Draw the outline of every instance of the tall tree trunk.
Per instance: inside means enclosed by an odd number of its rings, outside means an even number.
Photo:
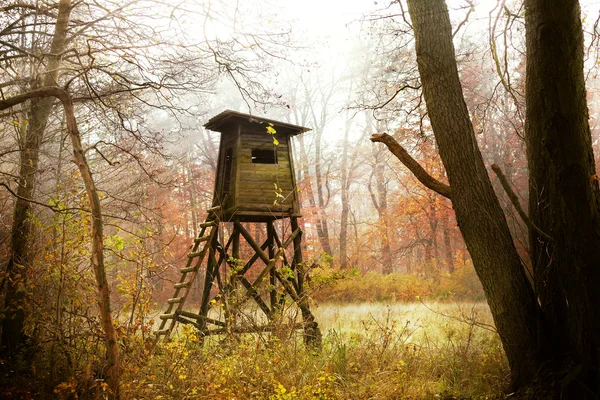
[[[360,246],[356,245],[360,243],[359,226],[359,222],[357,221],[356,214],[350,209],[351,224],[354,238],[353,240],[354,246],[352,246],[353,250],[352,252],[351,263],[354,265],[358,265],[360,260],[359,259],[361,252]]]
[[[198,227],[200,222],[198,215],[198,206],[196,196],[196,194],[194,190],[195,182],[193,178],[193,170],[192,163],[190,159],[190,154],[186,152],[184,169],[183,173],[185,180],[183,184],[187,186],[186,189],[189,201],[190,207],[191,220],[192,222],[193,238],[196,238],[198,235]]]
[[[109,285],[106,277],[103,248],[103,221],[99,195],[82,147],[80,135],[76,124],[72,102],[65,91],[62,99],[67,120],[67,124],[73,147],[74,158],[83,179],[90,205],[92,217],[92,240],[91,263],[95,273],[98,290],[101,320],[105,338],[107,357],[107,366],[106,371],[108,383],[114,397],[118,399],[120,395],[119,385],[120,381],[120,369],[119,350],[116,333],[112,319],[110,300]]]
[[[324,216],[325,208],[326,207],[323,190],[324,185],[321,166],[322,152],[321,146],[322,144],[322,132],[318,129],[315,133],[315,173],[317,192],[318,207],[320,230],[320,239],[324,250],[328,255],[333,256],[328,228],[327,220]]]
[[[20,153],[20,166],[17,193],[18,197],[15,204],[11,234],[11,251],[6,270],[7,278],[7,285],[5,297],[5,318],[2,323],[2,335],[0,341],[0,346],[11,359],[25,343],[25,338],[23,330],[26,316],[23,307],[26,279],[31,267],[33,257],[32,246],[33,236],[32,209],[31,204],[27,199],[34,198],[39,157],[39,153],[47,123],[52,110],[54,101],[53,96],[43,98],[33,98],[30,102],[26,135]],[[62,54],[65,46],[66,36],[71,10],[71,0],[60,0],[57,18],[47,66],[42,81],[43,86],[53,86],[57,84]]]
[[[569,386],[569,396],[600,395],[600,314],[600,209],[600,194],[596,172],[589,123],[583,67],[583,38],[579,2],[572,0],[538,1],[526,0],[527,58],[526,137],[530,195],[529,210],[531,222],[553,239],[549,240],[530,228],[530,242],[536,288],[548,328],[554,335],[552,344],[558,355],[567,357],[562,363],[583,367]]]
[[[379,200],[378,214],[381,227],[382,261],[383,269],[384,274],[389,274],[393,272],[393,264],[391,255],[391,251],[389,235],[390,228],[387,195],[388,193],[387,186],[384,175],[384,161],[379,159],[376,166],[375,176],[378,196]]]
[[[458,224],[472,258],[477,273],[481,281],[497,328],[511,368],[513,386],[517,387],[527,383],[533,378],[540,364],[538,324],[540,314],[533,291],[528,281],[511,237],[507,222],[492,186],[480,153],[464,99],[458,73],[448,11],[444,0],[408,0],[408,6],[413,24],[418,67],[429,116],[441,157],[452,189],[451,198]]]
[[[443,226],[442,226],[444,242],[444,261],[447,272],[451,274],[454,270],[454,260],[451,242],[450,232],[450,217],[447,211],[442,219]]]
[[[340,251],[339,256],[341,269],[348,269],[347,243],[350,206],[348,193],[350,185],[348,169],[348,150],[349,144],[350,120],[347,114],[346,125],[342,146],[341,173],[341,198],[342,208],[340,218],[340,226],[339,245]]]
[[[425,263],[424,268],[424,272],[427,277],[430,278],[432,277],[432,273],[431,268],[432,268],[433,250],[432,240],[433,239],[429,238],[425,240],[424,241],[424,257]]]
[[[392,263],[389,236],[389,226],[387,200],[387,188],[384,180],[383,165],[380,159],[381,155],[378,151],[374,151],[375,161],[368,185],[368,188],[372,203],[378,213],[378,220],[379,228],[377,233],[380,239],[382,257],[381,261],[382,265],[382,273],[387,274],[392,273]],[[372,187],[372,181],[374,177],[376,189],[375,192]]]
[[[382,264],[382,273],[388,274],[393,272],[393,264],[391,254],[389,235],[389,222],[387,192],[387,185],[385,181],[384,170],[384,155],[383,150],[372,148],[373,162],[372,170],[368,185],[369,192],[372,202],[378,213],[379,235],[381,242]],[[367,113],[367,131],[374,129],[371,116]],[[374,177],[376,190],[373,192],[372,181]]]
[[[438,282],[440,277],[439,264],[439,246],[437,238],[438,234],[438,229],[439,222],[434,202],[434,199],[430,199],[429,206],[428,215],[428,219],[430,230],[430,242],[432,254],[432,258],[428,260],[428,267],[430,272],[430,276],[434,279],[435,282]]]
[[[315,167],[315,180],[317,200],[318,207],[317,211],[318,215],[317,226],[320,241],[324,252],[333,257],[333,251],[330,242],[330,238],[327,220],[325,213],[325,209],[329,201],[329,194],[326,202],[324,195],[324,188],[328,183],[328,177],[323,178],[322,162],[323,158],[322,153],[322,137],[328,118],[328,106],[334,92],[335,84],[324,90],[323,86],[319,83],[318,90],[320,95],[321,107],[317,115],[313,102],[309,100],[308,105],[313,126],[315,151],[314,169]],[[306,96],[307,99],[312,99],[311,94],[305,86]],[[301,138],[301,146],[304,142]]]
[[[55,311],[55,331],[52,343],[50,349],[49,361],[50,377],[50,385],[56,386],[57,369],[57,365],[55,361],[56,351],[63,335],[62,329],[63,325],[62,320],[64,308],[64,297],[63,293],[66,279],[65,272],[65,256],[67,244],[65,238],[66,233],[65,228],[65,218],[60,216],[60,225],[57,223],[53,224],[52,250],[58,260],[58,267],[59,278],[56,290]],[[61,180],[63,176],[63,156],[65,148],[65,137],[61,134],[65,129],[65,119],[62,117],[60,127],[60,140],[58,152],[58,157],[55,179],[55,193],[60,193]]]
[[[317,203],[315,199],[314,193],[310,179],[308,159],[308,155],[305,148],[303,136],[299,135],[300,152],[303,159],[302,168],[307,185],[306,190],[306,195],[313,210],[313,214],[316,218],[315,222],[317,230],[317,234],[323,251],[330,255],[332,254],[329,241],[329,237],[327,229],[327,223],[322,217],[322,213],[320,207],[317,207]]]

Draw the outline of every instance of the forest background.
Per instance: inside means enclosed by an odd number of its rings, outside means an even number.
[[[383,146],[369,142],[371,133],[391,133],[434,178],[445,181],[445,173],[437,152],[422,94],[414,52],[414,36],[402,3],[337,6],[314,13],[305,12],[313,7],[281,6],[258,2],[231,5],[218,2],[161,3],[150,0],[112,1],[5,1],[0,18],[0,87],[3,99],[56,83],[70,94],[85,156],[95,180],[103,215],[105,267],[118,337],[149,336],[154,318],[168,298],[191,243],[211,206],[219,136],[202,128],[208,119],[224,109],[238,110],[312,128],[293,142],[298,186],[302,203],[305,256],[316,263],[315,276],[344,278],[332,285],[316,285],[311,294],[315,302],[409,302],[421,299],[452,301],[482,301],[483,295],[448,199],[427,189]],[[19,280],[14,287],[27,336],[39,338],[38,377],[49,391],[67,395],[88,391],[77,383],[83,375],[91,382],[102,356],[102,323],[95,305],[97,277],[90,265],[92,218],[81,170],[73,159],[65,114],[51,100],[44,115],[36,115],[30,102],[0,113],[0,249],[3,297],[9,292],[15,270]],[[458,1],[449,3],[463,91],[486,166],[499,165],[523,203],[527,203],[527,168],[524,150],[524,8],[519,1],[480,2]],[[585,72],[594,148],[598,147],[597,2],[584,3]],[[521,258],[528,264],[528,232],[498,180],[491,174]],[[30,205],[23,214],[30,229],[26,235],[26,262],[8,268],[15,243],[15,211],[19,198]],[[61,9],[68,2],[69,16],[60,35]],[[35,130],[42,132],[32,145]]]

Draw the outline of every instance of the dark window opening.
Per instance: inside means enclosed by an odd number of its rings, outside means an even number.
[[[252,149],[252,163],[267,164],[277,164],[277,156],[275,150]]]
[[[230,187],[232,167],[232,149],[230,148],[231,149],[226,149],[224,158],[225,166],[224,176],[223,183],[223,195],[228,194],[230,191]]]

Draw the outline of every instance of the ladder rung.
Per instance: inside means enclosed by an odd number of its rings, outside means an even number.
[[[193,313],[181,310],[180,312],[179,310],[179,315],[185,317],[199,321],[199,320],[203,320],[208,323],[220,326],[226,326],[226,323],[218,320],[213,319],[208,317]]]
[[[182,273],[185,273],[192,272],[197,270],[197,267],[192,266],[192,267],[183,268],[179,271]]]
[[[176,314],[172,313],[174,314],[162,314],[158,317],[163,320],[169,319],[171,319],[175,318]]]
[[[215,222],[211,221],[207,222],[205,222],[200,224],[201,229],[202,228],[211,227],[216,225]]]
[[[191,284],[191,281],[187,281],[189,282],[182,282],[174,284],[174,288],[177,289],[179,289],[187,287]]]
[[[183,299],[183,297],[174,297],[176,298],[172,298],[168,299],[168,304],[181,303]]]
[[[198,252],[193,252],[188,254],[188,258],[194,258],[200,256],[202,253],[202,251]]]
[[[200,243],[208,240],[209,238],[209,236],[205,236],[203,237],[197,238],[193,241],[196,243]]]
[[[163,335],[168,334],[170,330],[168,328],[166,329],[159,330],[154,333],[157,335]]]
[[[197,319],[195,320],[202,318],[200,315],[185,311],[183,311],[183,310],[179,312],[181,316],[188,317],[186,318]]]

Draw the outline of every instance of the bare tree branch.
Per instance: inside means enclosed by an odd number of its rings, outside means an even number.
[[[451,190],[450,186],[433,178],[415,159],[411,157],[407,151],[391,136],[386,133],[380,134],[373,134],[370,140],[373,142],[377,142],[384,143],[393,154],[410,170],[421,183],[430,189],[447,198],[451,199]]]
[[[474,10],[475,10],[475,6],[472,0],[466,0],[467,3],[469,7],[469,9],[464,19],[458,24],[453,33],[452,36],[453,37],[457,34],[462,27],[462,26],[468,22],[469,17]]]
[[[512,189],[508,180],[498,165],[494,163],[491,166],[492,169],[497,176],[502,186],[509,198],[511,202],[517,211],[523,221],[530,229],[534,229],[538,234],[546,239],[551,241],[552,239],[549,235],[544,232],[531,221],[528,216],[525,212],[520,204],[518,197]]]
[[[4,187],[10,194],[16,198],[41,206],[48,208],[53,211],[58,213],[72,211],[84,211],[88,212],[88,210],[78,207],[63,208],[44,203],[31,199],[25,198],[19,195],[15,192],[4,182],[0,182],[0,186]]]

